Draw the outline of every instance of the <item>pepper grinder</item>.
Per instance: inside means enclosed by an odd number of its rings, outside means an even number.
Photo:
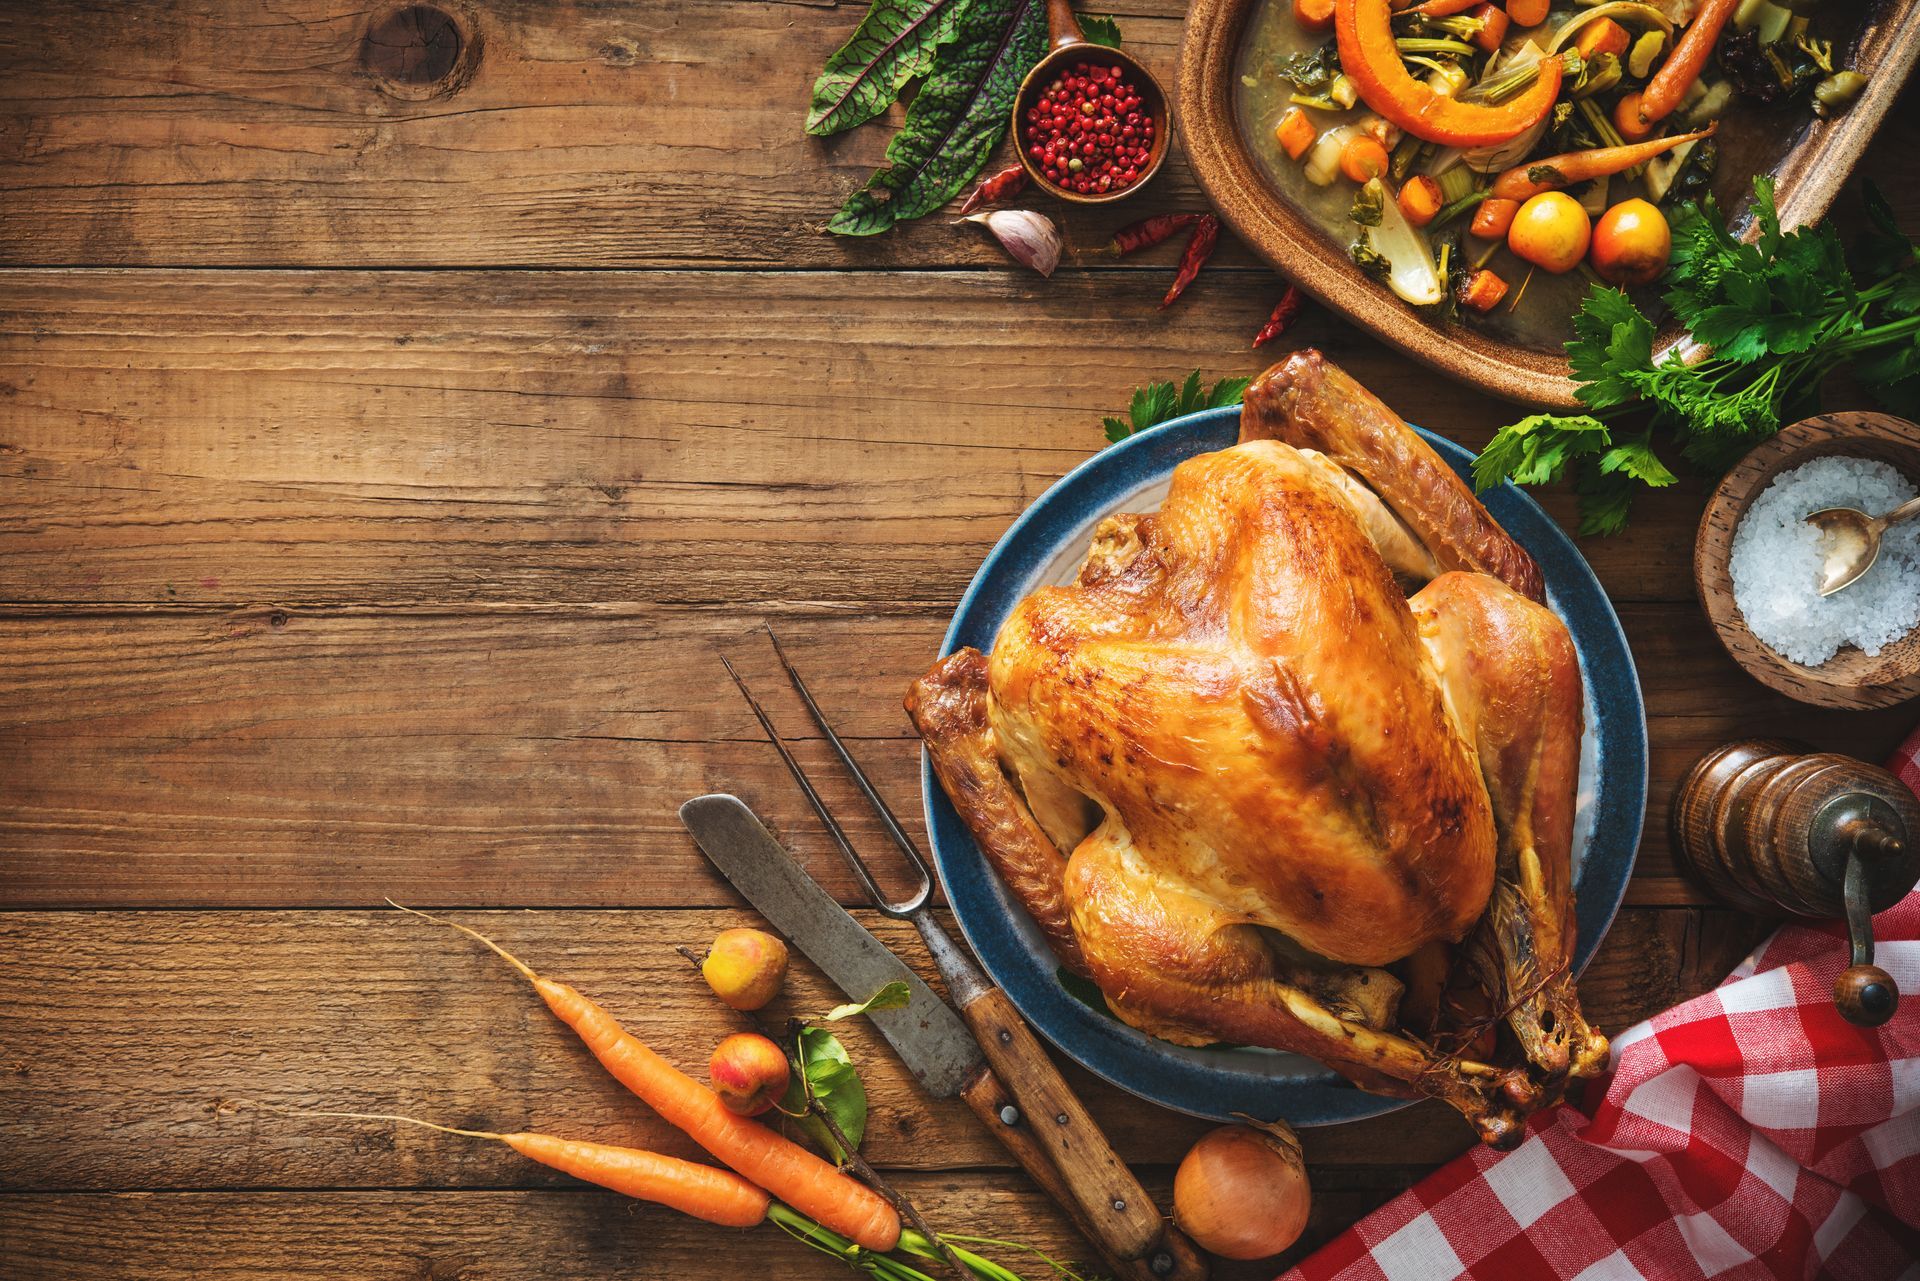
[[[1806,745],[1783,739],[1747,739],[1730,742],[1706,754],[1688,771],[1676,790],[1672,811],[1674,847],[1683,869],[1712,896],[1731,906],[1755,912],[1846,918],[1851,942],[1851,964],[1835,982],[1834,999],[1841,1016],[1860,1026],[1884,1025],[1896,1011],[1900,994],[1891,975],[1873,963],[1872,915],[1897,903],[1920,879],[1920,799],[1888,771],[1843,755],[1813,752]]]

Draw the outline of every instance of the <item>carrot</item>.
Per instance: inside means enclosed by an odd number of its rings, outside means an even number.
[[[534,1161],[635,1199],[660,1204],[697,1218],[723,1226],[745,1228],[762,1224],[773,1201],[769,1193],[733,1172],[643,1150],[524,1132],[505,1133],[460,1129],[402,1115],[325,1111],[293,1113],[299,1115],[400,1122],[454,1135],[501,1142]]]
[[[1626,142],[1631,143],[1645,140],[1653,129],[1653,125],[1642,121],[1640,114],[1641,92],[1631,91],[1621,96],[1616,102],[1611,116],[1616,130]]]
[[[543,978],[499,945],[469,927],[403,907],[403,911],[457,929],[488,947],[523,974],[559,1019],[573,1029],[601,1063],[625,1087],[728,1166],[812,1219],[870,1249],[885,1253],[898,1243],[901,1227],[897,1211],[876,1192],[758,1122],[729,1111],[712,1091],[671,1065],[625,1029],[601,1007],[570,986]]]
[[[1505,237],[1517,214],[1520,204],[1517,200],[1489,197],[1481,202],[1470,225],[1470,233],[1477,238],[1488,240],[1499,240]]]
[[[1408,179],[1401,187],[1397,199],[1400,208],[1408,221],[1416,227],[1424,227],[1431,223],[1442,205],[1442,193],[1437,182],[1433,178],[1423,175],[1417,175]]]
[[[1353,182],[1363,184],[1386,173],[1389,165],[1389,154],[1380,141],[1367,134],[1360,134],[1350,139],[1343,147],[1339,161],[1341,172]]]
[[[1484,3],[1468,11],[1468,16],[1480,21],[1483,26],[1472,36],[1472,43],[1489,53],[1500,48],[1508,30],[1510,21],[1508,13],[1490,3]]]
[[[1493,271],[1484,269],[1475,273],[1460,288],[1457,296],[1460,303],[1476,311],[1486,313],[1496,306],[1507,291],[1506,282]]]
[[[1502,173],[1490,187],[1493,199],[1523,201],[1534,195],[1621,172],[1652,159],[1682,144],[1712,135],[1716,126],[1710,124],[1707,128],[1693,133],[1678,135],[1616,147],[1598,148],[1524,162]]]
[[[1334,0],[1292,0],[1292,12],[1297,25],[1310,32],[1319,33],[1331,30],[1334,20]]]
[[[1625,56],[1630,44],[1630,39],[1624,27],[1610,18],[1600,18],[1585,25],[1576,37],[1575,47],[1583,59],[1590,61],[1601,54],[1611,54],[1617,57]]]
[[[1539,25],[1548,15],[1551,5],[1551,0],[1509,0],[1505,10],[1513,24],[1523,28]]]
[[[1298,160],[1313,143],[1316,137],[1316,128],[1300,107],[1293,107],[1286,112],[1275,127],[1275,137],[1291,159]]]
[[[1639,107],[1640,121],[1649,126],[1664,118],[1677,108],[1687,91],[1698,78],[1711,56],[1720,33],[1737,6],[1737,0],[1705,0],[1693,20],[1683,31],[1672,52],[1642,91]]]
[[[1412,12],[1429,17],[1443,17],[1465,12],[1481,4],[1485,0],[1427,0],[1414,7]]]

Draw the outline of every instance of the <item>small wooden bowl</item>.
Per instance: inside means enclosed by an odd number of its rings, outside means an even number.
[[[1012,133],[1017,159],[1037,187],[1064,201],[1082,205],[1100,205],[1121,201],[1144,188],[1161,169],[1169,150],[1173,129],[1168,96],[1154,75],[1135,58],[1121,50],[1093,44],[1085,39],[1068,0],[1047,0],[1050,50],[1024,78],[1016,95],[1012,113]],[[1120,66],[1139,91],[1143,116],[1154,121],[1155,134],[1144,171],[1128,186],[1102,193],[1082,193],[1064,188],[1046,179],[1043,167],[1033,160],[1027,148],[1026,113],[1047,85],[1075,62],[1084,60]]]
[[[1729,566],[1735,528],[1749,505],[1780,473],[1819,457],[1838,455],[1883,461],[1920,486],[1920,426],[1883,413],[1851,412],[1815,416],[1791,425],[1752,450],[1725,476],[1707,505],[1696,538],[1694,573],[1699,598],[1725,649],[1752,677],[1797,700],[1824,707],[1859,709],[1887,707],[1920,695],[1920,626],[1873,657],[1849,645],[1817,668],[1795,663],[1776,653],[1753,635],[1736,604]]]

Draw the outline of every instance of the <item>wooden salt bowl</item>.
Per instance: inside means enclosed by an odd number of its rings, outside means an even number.
[[[1920,695],[1920,626],[1873,657],[1850,645],[1816,668],[1790,661],[1755,638],[1737,607],[1729,567],[1734,531],[1748,506],[1780,473],[1819,457],[1841,455],[1886,462],[1920,487],[1920,426],[1883,413],[1849,412],[1815,416],[1795,423],[1753,449],[1725,476],[1707,505],[1698,530],[1694,558],[1695,585],[1703,607],[1723,646],[1740,666],[1763,683],[1800,701],[1824,707],[1859,709],[1887,707]]]

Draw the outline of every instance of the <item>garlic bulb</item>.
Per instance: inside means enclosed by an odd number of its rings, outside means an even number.
[[[1054,223],[1044,215],[1027,210],[997,210],[969,216],[962,221],[985,225],[1011,257],[1045,277],[1050,277],[1060,261],[1062,245],[1059,233]]]

